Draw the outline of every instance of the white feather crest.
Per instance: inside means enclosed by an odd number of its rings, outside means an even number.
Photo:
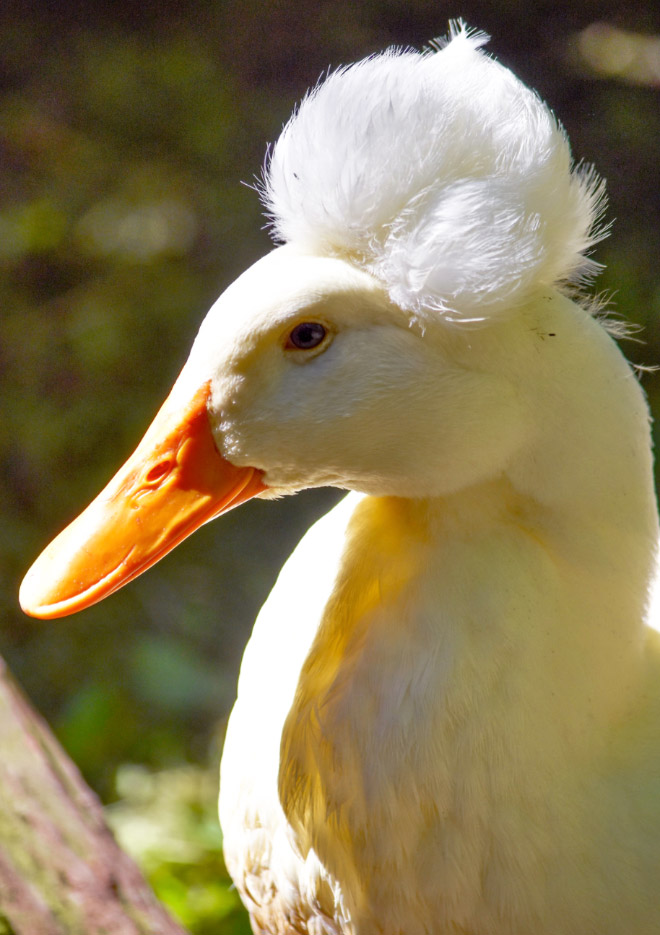
[[[549,108],[507,69],[478,50],[489,38],[458,25],[446,43],[424,52],[390,50],[333,72],[302,101],[273,148],[261,192],[276,238],[316,253],[347,256],[385,283],[394,302],[422,317],[425,309],[439,311],[449,320],[479,320],[522,302],[533,288],[579,280],[598,268],[583,254],[602,235],[594,230],[604,202],[604,186],[592,172],[572,169],[569,145]]]

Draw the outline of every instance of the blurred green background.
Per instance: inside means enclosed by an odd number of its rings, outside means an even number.
[[[210,2],[7,3],[0,10],[0,552],[1,649],[17,677],[110,810],[123,841],[140,856],[158,891],[195,933],[248,931],[233,894],[227,893],[214,814],[215,778],[224,722],[231,707],[240,658],[255,615],[285,557],[308,524],[337,498],[336,492],[318,491],[275,503],[251,503],[204,528],[151,571],[105,602],[63,622],[39,623],[23,617],[15,603],[19,580],[42,546],[94,496],[133,448],[182,365],[201,318],[221,289],[270,247],[257,197],[249,187],[296,101],[325,70],[395,44],[421,47],[458,15],[492,35],[489,49],[547,100],[568,130],[576,159],[594,163],[608,184],[613,233],[595,252],[606,269],[596,282],[617,314],[644,327],[623,349],[634,362],[652,365],[660,360],[660,8],[651,3],[466,1],[459,5],[427,0]],[[642,377],[651,403],[660,407],[660,377]]]

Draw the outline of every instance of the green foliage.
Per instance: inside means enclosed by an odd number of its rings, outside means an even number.
[[[120,768],[117,777],[118,802],[107,809],[108,818],[120,843],[137,861],[145,873],[159,898],[193,935],[250,935],[249,923],[236,891],[232,888],[222,856],[222,840],[216,817],[217,785],[215,775],[191,765],[152,774],[143,767],[126,765]]]

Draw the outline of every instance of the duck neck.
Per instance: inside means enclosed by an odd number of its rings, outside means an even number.
[[[528,315],[520,316],[524,340],[512,342],[515,349],[509,361],[512,377],[528,411],[528,440],[506,472],[518,494],[546,511],[549,522],[563,526],[572,539],[581,537],[591,550],[599,541],[606,550],[612,546],[621,557],[622,544],[612,532],[630,534],[649,555],[649,536],[654,543],[657,533],[657,509],[653,478],[649,414],[645,398],[629,364],[610,335],[593,317],[564,297],[556,294],[535,302]],[[646,561],[641,574],[647,575]]]
[[[384,852],[399,879],[411,865],[410,854],[434,855],[428,904],[437,906],[437,886],[471,906],[482,896],[484,861],[510,860],[511,846],[523,822],[530,866],[560,864],[565,855],[542,830],[603,818],[590,814],[592,765],[609,747],[616,730],[640,699],[643,685],[645,604],[654,564],[657,529],[646,406],[641,391],[616,347],[597,325],[564,300],[557,300],[547,321],[535,321],[518,342],[504,341],[511,377],[538,394],[525,399],[531,416],[529,442],[498,477],[445,496],[426,499],[364,496],[353,509],[335,582],[298,679],[296,693],[282,733],[279,798],[303,849],[311,846],[334,875],[351,882],[350,902],[357,919],[364,906],[377,906],[384,918],[401,887],[362,892],[381,877]],[[394,906],[410,921],[419,905]],[[434,834],[443,843],[432,851],[422,849]],[[427,927],[409,922],[406,931],[427,931]],[[393,830],[392,815],[406,816]]]
[[[584,753],[589,745],[605,742],[610,728],[635,704],[643,661],[645,601],[653,564],[654,524],[640,516],[637,523],[615,523],[605,515],[572,522],[515,487],[507,476],[445,498],[423,501],[370,498],[362,503],[355,518],[357,538],[371,539],[368,562],[353,582],[354,594],[370,594],[377,581],[379,608],[355,601],[354,627],[343,631],[350,666],[364,650],[363,660],[374,672],[385,673],[384,699],[394,683],[405,693],[416,695],[421,718],[425,703],[434,706],[446,723],[487,731],[494,743],[499,723],[509,732],[512,724],[526,724],[515,744],[520,756],[525,742],[532,757],[540,737],[543,750],[553,750],[552,735],[568,751]]]
[[[529,726],[523,735],[533,748],[537,736],[571,738],[576,749],[584,749],[585,737],[596,743],[635,700],[646,632],[644,622],[658,534],[647,408],[636,379],[613,341],[592,318],[562,296],[553,296],[508,326],[519,333],[478,337],[490,362],[502,347],[507,354],[506,369],[524,401],[530,420],[526,443],[497,478],[447,495],[428,499],[368,497],[360,502],[349,528],[344,562],[302,678],[310,674],[315,693],[332,692],[337,679],[363,693],[365,683],[382,693],[383,705],[391,705],[392,685],[418,693],[421,707],[429,703],[455,723],[463,717],[486,718],[493,730],[492,696],[503,690],[519,720],[522,711]],[[513,722],[502,712],[501,724]],[[353,704],[350,690],[343,696]]]
[[[411,508],[411,513],[425,509],[434,555],[448,590],[434,593],[439,607],[446,601],[464,600],[463,606],[454,608],[450,616],[471,631],[471,649],[504,658],[514,647],[518,666],[530,676],[525,690],[531,699],[544,689],[552,702],[548,730],[561,721],[557,707],[565,706],[566,724],[585,725],[618,717],[630,703],[648,631],[644,625],[651,582],[654,576],[658,535],[657,505],[654,491],[648,410],[642,390],[619,348],[598,322],[564,297],[552,294],[507,326],[517,332],[503,341],[495,330],[487,354],[492,361],[499,347],[506,348],[506,366],[526,408],[528,425],[525,442],[498,479]],[[545,708],[539,695],[539,717]]]

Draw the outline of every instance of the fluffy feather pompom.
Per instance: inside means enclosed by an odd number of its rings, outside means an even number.
[[[423,52],[391,50],[338,70],[308,94],[285,127],[270,156],[261,193],[277,239],[316,253],[348,257],[386,283],[392,300],[418,317],[439,310],[447,320],[481,320],[521,304],[534,288],[576,282],[597,268],[584,254],[600,236],[595,229],[604,198],[604,186],[592,172],[573,169],[568,141],[548,107],[507,69],[479,50],[489,37],[457,25],[447,41]]]

